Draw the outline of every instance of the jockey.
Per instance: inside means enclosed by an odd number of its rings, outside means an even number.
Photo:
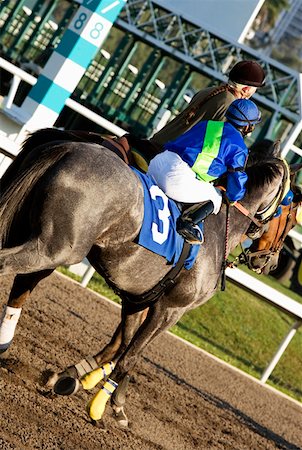
[[[141,139],[134,135],[130,134],[126,136],[130,146],[136,150],[134,156],[141,162],[144,157],[148,162],[157,154],[163,151],[165,144],[170,141],[173,141],[186,132],[199,122],[208,120],[221,121],[225,119],[226,111],[232,102],[237,99],[249,99],[257,90],[265,85],[265,73],[262,67],[256,61],[250,60],[244,60],[236,63],[232,68],[229,73],[227,82],[215,87],[208,87],[196,93],[187,107],[149,139]],[[149,164],[145,161],[145,170]]]
[[[185,133],[200,121],[210,120],[219,121],[224,120],[227,109],[234,100],[239,99],[249,99],[257,90],[265,85],[265,73],[262,67],[256,61],[250,60],[243,60],[234,65],[230,71],[228,77],[228,81],[216,87],[208,87],[197,92],[187,107],[172,120],[167,124],[150,139],[150,142],[160,151],[164,148],[164,144],[175,139]]]
[[[255,103],[247,99],[236,99],[229,107],[226,112],[226,122],[218,121],[203,121],[198,123],[183,135],[165,144],[164,151],[153,158],[150,163],[148,173],[167,196],[178,202],[187,203],[194,203],[207,202],[194,208],[182,215],[178,224],[178,232],[188,241],[192,243],[201,243],[203,236],[198,224],[206,218],[211,213],[217,214],[220,210],[222,199],[221,192],[211,183],[227,172],[227,181],[226,196],[231,203],[242,199],[245,193],[245,185],[247,178],[245,167],[248,154],[248,150],[242,138],[254,130],[256,124],[261,121],[261,115]]]

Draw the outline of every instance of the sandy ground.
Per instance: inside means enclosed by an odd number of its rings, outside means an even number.
[[[72,397],[47,398],[41,382],[41,374],[48,370],[60,370],[99,350],[109,339],[119,320],[119,309],[87,290],[56,273],[38,285],[23,311],[9,356],[0,361],[0,448],[4,450],[18,449],[105,450],[187,450],[206,449],[237,450],[302,449],[302,407],[266,388],[167,334],[160,337],[149,347],[139,362],[135,376],[131,380],[126,411],[130,420],[129,428],[125,430],[118,428],[108,405],[104,419],[105,429],[101,430],[91,424],[85,410],[86,404],[92,394],[82,391]],[[5,303],[12,281],[12,277],[2,277],[1,304]]]

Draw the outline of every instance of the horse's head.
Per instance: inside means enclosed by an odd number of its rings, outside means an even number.
[[[278,262],[281,250],[285,239],[289,232],[297,223],[297,213],[302,207],[302,193],[300,188],[294,184],[294,182],[297,171],[301,169],[302,165],[294,165],[290,167],[290,188],[292,192],[292,196],[285,196],[281,195],[279,199],[277,197],[277,203],[273,206],[274,214],[266,220],[264,219],[262,227],[257,227],[252,223],[246,235],[254,241],[249,249],[241,255],[241,260],[245,262],[251,270],[261,273],[267,274],[278,266]],[[283,191],[287,191],[288,184],[283,176]]]

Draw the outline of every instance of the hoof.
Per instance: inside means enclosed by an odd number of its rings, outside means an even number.
[[[48,388],[52,389],[57,381],[58,381],[59,375],[56,373],[52,371],[47,371],[46,369],[41,375],[41,384],[47,388]]]
[[[91,421],[92,425],[99,429],[100,431],[104,431],[104,433],[107,429],[105,425],[103,420],[95,420],[91,419]]]
[[[10,347],[2,348],[0,346],[0,359],[3,358],[5,358],[9,356],[10,351]]]
[[[114,408],[114,417],[119,427],[123,428],[127,428],[129,424],[128,418],[127,417],[124,411],[123,407],[119,408],[116,409]]]
[[[53,389],[56,384],[60,380],[64,378],[71,378],[78,379],[77,372],[74,366],[71,366],[64,371],[60,373],[57,373],[50,370],[44,371],[42,379],[44,380],[44,383],[45,387]]]
[[[67,376],[58,377],[57,381],[54,384],[52,389],[55,394],[65,396],[69,396],[75,394],[78,390],[80,386],[80,383],[78,379],[71,377],[67,375]]]

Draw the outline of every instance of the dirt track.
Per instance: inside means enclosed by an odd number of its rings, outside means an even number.
[[[180,450],[202,449],[241,450],[302,449],[302,407],[278,395],[167,334],[159,338],[148,349],[139,363],[129,389],[127,412],[130,422],[129,430],[122,430],[117,427],[108,407],[105,419],[106,431],[101,431],[92,425],[85,411],[86,404],[92,393],[82,392],[73,397],[58,397],[51,399],[44,396],[40,381],[41,373],[46,370],[60,370],[89,354],[93,354],[107,342],[119,319],[119,310],[89,291],[58,275],[54,274],[38,286],[22,314],[8,359],[0,361],[0,398],[1,402],[0,425],[0,448],[4,450],[18,449],[89,450],[151,450],[155,449]],[[12,279],[2,277],[1,304],[5,303]]]

